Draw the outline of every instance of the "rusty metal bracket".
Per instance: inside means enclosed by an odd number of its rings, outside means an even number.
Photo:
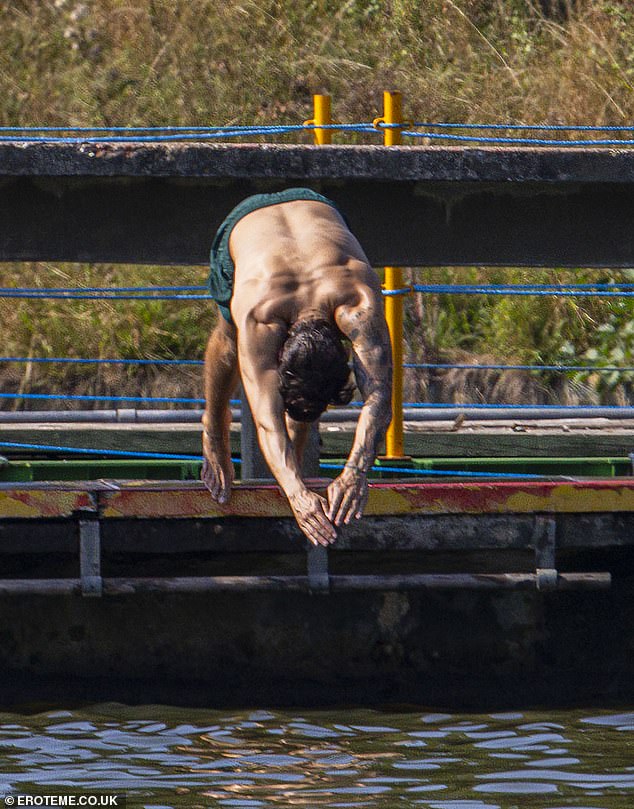
[[[559,576],[556,567],[556,523],[554,518],[538,515],[535,520],[535,529],[533,538],[535,547],[536,575],[536,586],[539,591],[552,591],[557,589]]]
[[[330,577],[328,571],[328,556],[327,549],[322,546],[317,546],[309,545],[307,552],[307,567],[308,583],[310,591],[326,593],[330,592]]]
[[[80,575],[81,592],[84,597],[101,597],[103,593],[103,583],[101,573],[101,548],[100,525],[98,520],[79,520]]]

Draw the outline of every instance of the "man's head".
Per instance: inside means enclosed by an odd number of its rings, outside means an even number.
[[[278,372],[280,380],[280,391],[286,412],[296,421],[307,422],[316,420],[329,404],[346,404],[351,400],[354,388],[350,375],[347,354],[342,344],[340,334],[334,326],[324,319],[301,321],[292,326],[281,352]]]

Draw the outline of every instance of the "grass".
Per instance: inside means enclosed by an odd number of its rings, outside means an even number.
[[[634,122],[634,11],[630,0],[427,0],[248,0],[234,3],[197,0],[18,0],[0,5],[0,126],[186,125],[299,123],[312,115],[312,93],[331,93],[335,118],[344,122],[367,121],[380,114],[383,89],[401,89],[406,116],[415,120],[615,125]],[[514,298],[443,298],[418,298],[408,306],[408,360],[490,358],[503,362],[632,364],[631,305],[626,301]],[[0,300],[4,356],[201,357],[215,314],[209,305],[157,303],[15,302]],[[196,369],[166,370],[111,367],[10,365],[1,366],[2,390],[140,393],[200,395],[200,374]],[[408,396],[530,396],[536,399],[627,400],[631,378],[584,375],[570,376],[566,387],[554,378],[517,377],[504,387],[498,375],[477,381],[446,375],[441,379],[425,375],[409,380]],[[173,269],[25,264],[0,267],[0,285],[44,286],[173,283]],[[508,271],[466,268],[429,270],[424,277],[442,280],[570,280],[564,271]],[[580,271],[577,280],[630,280],[620,272]],[[179,270],[179,282],[201,284],[205,272],[195,268]]]

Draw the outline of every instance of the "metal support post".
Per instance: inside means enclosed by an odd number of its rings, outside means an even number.
[[[250,408],[243,387],[241,393],[241,466],[241,480],[250,482],[259,481],[273,481],[269,468],[261,452],[258,440],[257,433]]]
[[[88,597],[101,597],[103,593],[103,584],[101,574],[101,557],[100,526],[98,520],[80,520],[79,525],[80,571],[81,595]]]
[[[330,591],[330,579],[328,571],[328,557],[327,548],[320,545],[316,546],[310,545],[307,551],[307,567],[308,583],[310,591],[318,591],[326,593]]]
[[[386,432],[386,445],[385,460],[393,460],[404,459],[403,416],[403,295],[387,295],[385,299],[385,314],[390,336],[393,360],[392,395],[392,420]],[[401,93],[385,91],[383,96],[384,106],[384,117],[375,119],[374,124],[403,124]],[[384,287],[387,292],[404,288],[402,268],[389,266],[385,268],[385,280]],[[384,131],[384,146],[402,145],[401,128],[388,126]]]
[[[273,478],[259,446],[257,432],[244,390],[241,390],[241,481],[246,482],[274,482]],[[319,430],[317,421],[312,424],[305,448],[302,467],[302,473],[304,477],[314,478],[319,476]]]
[[[304,122],[305,124],[317,127],[321,126],[327,126],[332,124],[331,113],[331,97],[328,95],[322,95],[318,94],[313,96],[314,114],[314,118]],[[315,145],[330,145],[332,142],[332,130],[315,128],[314,133],[314,141]]]
[[[537,589],[543,591],[552,591],[557,589],[559,576],[556,567],[556,521],[551,517],[538,516],[536,519],[535,534],[536,584]]]

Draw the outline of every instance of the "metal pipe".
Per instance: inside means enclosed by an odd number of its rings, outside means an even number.
[[[331,591],[376,590],[500,589],[537,589],[538,577],[535,573],[465,574],[411,574],[330,576]],[[559,573],[556,589],[604,589],[611,587],[611,575],[607,573]]]
[[[329,577],[331,592],[467,589],[510,589],[537,590],[537,577],[536,573],[507,573],[503,574],[402,574],[380,575],[334,575]],[[281,591],[311,592],[308,575],[290,576],[233,576],[211,577],[133,578],[107,578],[102,580],[104,596],[128,595],[159,592],[179,593]],[[0,595],[78,595],[82,594],[81,579],[62,579],[0,580]],[[611,574],[606,572],[560,573],[557,579],[557,590],[590,589],[605,589],[611,586]]]
[[[311,123],[317,127],[320,125],[332,125],[331,114],[331,99],[329,95],[322,95],[318,94],[313,96],[314,108],[314,119]],[[320,129],[316,128],[314,131],[314,143],[317,145],[330,145],[332,142],[332,130],[328,129]]]
[[[385,460],[396,460],[404,458],[403,414],[403,295],[387,295],[384,302],[386,319],[390,337],[393,361],[391,402],[392,406],[392,419],[385,436]],[[401,93],[385,91],[383,95],[384,103],[384,115],[382,121],[386,124],[402,124]],[[403,286],[403,273],[400,267],[386,266],[384,289],[388,291],[400,290]],[[402,145],[401,128],[388,126],[384,131],[384,146]]]
[[[572,411],[567,407],[543,407],[539,405],[529,405],[518,407],[502,407],[491,409],[474,408],[467,405],[449,405],[427,408],[403,408],[404,422],[453,421],[461,415],[472,421],[509,421],[526,420],[619,419],[628,420],[634,418],[634,406],[615,407],[602,411],[590,406],[580,406]],[[0,424],[23,423],[32,424],[53,423],[126,423],[149,424],[200,423],[203,410],[180,410],[137,409],[131,411],[135,418],[122,418],[118,410],[21,411],[0,411]],[[329,410],[322,414],[319,421],[328,423],[355,422],[358,418],[361,409],[341,407]],[[241,408],[231,408],[232,420],[235,424],[241,420]]]

